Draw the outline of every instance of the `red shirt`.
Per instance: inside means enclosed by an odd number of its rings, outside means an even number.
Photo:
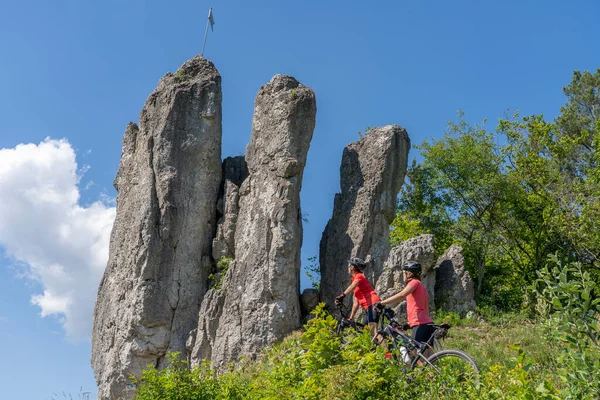
[[[354,295],[357,300],[362,308],[366,310],[370,306],[376,303],[381,301],[379,297],[370,284],[368,280],[363,273],[357,273],[352,278],[352,282],[358,281],[358,284],[354,290]]]
[[[408,322],[411,327],[419,325],[433,322],[428,313],[428,294],[423,284],[418,279],[411,279],[407,285],[416,289],[406,297]]]

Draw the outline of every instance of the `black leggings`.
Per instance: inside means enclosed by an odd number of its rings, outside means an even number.
[[[370,307],[369,305],[365,311],[366,314],[364,320],[364,325],[367,325],[372,322],[377,323],[379,322],[379,318],[380,316],[378,311],[371,305]]]
[[[431,323],[426,323],[428,324],[423,324],[412,327],[412,338],[417,341],[423,343],[428,343],[430,340],[435,330]]]

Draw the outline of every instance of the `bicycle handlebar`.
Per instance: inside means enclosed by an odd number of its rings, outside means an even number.
[[[344,302],[338,302],[340,303],[336,303],[336,305],[340,314],[343,317],[341,318],[347,319],[348,317],[348,308],[342,303]]]

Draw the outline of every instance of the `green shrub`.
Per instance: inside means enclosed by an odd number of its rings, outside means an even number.
[[[590,395],[600,393],[600,330],[599,326],[600,310],[600,302],[598,286],[591,278],[589,272],[584,271],[580,263],[564,264],[555,254],[548,257],[549,264],[538,272],[538,279],[530,288],[537,296],[537,310],[545,320],[543,324],[546,340],[555,344],[559,351],[555,372],[561,382],[561,394],[566,398],[591,398]]]
[[[177,80],[181,80],[185,78],[185,74],[184,74],[183,70],[179,69],[179,71],[178,69],[174,75],[174,78]]]
[[[217,262],[217,272],[209,275],[209,279],[211,282],[210,287],[216,290],[220,290],[222,286],[222,282],[231,262],[234,260],[228,257],[221,257]]]

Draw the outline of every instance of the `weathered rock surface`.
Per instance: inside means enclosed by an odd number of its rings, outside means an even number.
[[[395,124],[369,130],[359,141],[350,144],[344,149],[340,171],[341,192],[335,195],[333,214],[324,231],[320,245],[321,291],[321,298],[333,311],[333,300],[350,282],[347,271],[347,260],[351,257],[359,257],[368,260],[369,264],[365,272],[372,283],[376,282],[383,269],[383,264],[390,250],[389,237],[389,227],[396,214],[396,197],[403,183],[406,172],[410,141],[405,129]]]
[[[434,308],[434,292],[435,286],[434,255],[435,251],[434,246],[434,237],[430,234],[425,234],[407,240],[392,248],[381,275],[377,281],[375,289],[381,298],[385,299],[400,292],[405,287],[401,266],[408,261],[416,261],[420,263],[422,267],[422,282],[427,290],[429,298],[429,308],[431,312]],[[405,309],[399,305],[395,307],[398,314]]]
[[[312,288],[306,288],[302,293],[300,297],[300,301],[303,318],[304,317],[308,316],[312,311],[319,303],[319,290]]]
[[[92,363],[101,399],[120,398],[129,375],[137,375],[149,364],[164,366],[164,356],[167,351],[185,351],[185,342],[190,331],[196,327],[200,303],[207,289],[208,274],[211,270],[211,246],[216,220],[215,206],[221,180],[221,77],[212,63],[198,56],[184,63],[176,75],[167,74],[147,100],[140,114],[140,126],[131,123],[125,132],[120,166],[115,181],[117,195],[117,214],[111,236],[109,261],[100,285],[95,309],[92,339]]]
[[[211,290],[202,304],[198,329],[192,334],[188,343],[192,364],[198,363],[204,358],[212,360],[215,366],[222,367],[225,362],[238,359],[241,355],[256,356],[261,348],[283,337],[299,326],[301,318],[299,295],[300,250],[302,241],[302,222],[299,197],[306,158],[315,125],[316,106],[314,92],[291,77],[276,75],[270,82],[261,88],[256,98],[251,139],[246,154],[249,175],[239,189],[239,211],[235,232],[235,260],[231,262],[220,289]]]
[[[244,156],[239,156],[235,157],[228,157],[223,162],[223,180],[219,199],[217,205],[217,215],[219,220],[213,246],[212,254],[214,259],[218,260],[224,257],[230,258],[234,258],[235,232],[239,210],[239,189],[242,183],[248,177],[248,168]]]
[[[440,309],[462,313],[475,309],[474,292],[473,282],[468,271],[464,269],[464,259],[461,246],[452,244],[438,260],[435,267],[436,276],[435,289],[435,304],[437,309]]]

